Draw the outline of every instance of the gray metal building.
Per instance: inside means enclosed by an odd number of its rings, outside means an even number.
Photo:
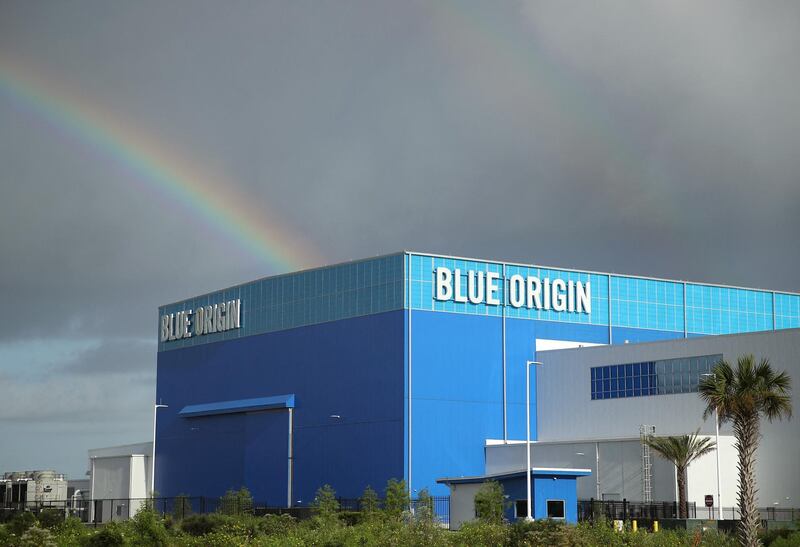
[[[656,435],[677,435],[691,433],[698,429],[703,436],[715,437],[714,417],[703,420],[704,404],[697,394],[697,383],[710,362],[723,358],[733,363],[743,354],[769,358],[774,368],[787,371],[791,377],[796,401],[800,379],[800,329],[702,337],[636,344],[609,345],[537,351],[536,384],[538,442],[533,443],[532,458],[535,466],[557,465],[592,468],[592,476],[579,479],[578,496],[582,498],[643,500],[646,494],[656,501],[676,500],[675,467],[653,454],[644,455],[640,438],[641,426],[654,426]],[[759,489],[759,505],[763,507],[794,507],[800,503],[800,476],[797,465],[800,448],[800,424],[797,420],[762,422],[762,435],[756,471]],[[608,398],[602,392],[602,380],[594,379],[604,367],[630,365],[645,370],[645,363],[655,380],[652,388],[618,393]],[[723,508],[736,505],[737,487],[736,452],[730,427],[724,423],[720,430],[720,493]],[[712,452],[691,465],[688,474],[689,501],[703,507],[705,495],[713,495],[718,506],[716,455]],[[489,440],[485,446],[487,472],[494,473],[518,467],[525,457],[524,444]]]

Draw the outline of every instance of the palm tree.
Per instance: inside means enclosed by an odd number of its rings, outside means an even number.
[[[692,462],[715,449],[715,443],[709,438],[699,438],[699,429],[691,435],[655,437],[650,437],[646,439],[645,443],[662,457],[675,465],[677,472],[679,518],[687,518],[688,514],[687,505],[687,469]]]
[[[757,365],[752,354],[739,357],[735,370],[725,359],[718,362],[710,375],[701,380],[699,387],[700,396],[707,405],[703,418],[709,417],[716,410],[720,423],[728,421],[732,423],[738,456],[739,486],[738,504],[741,517],[739,535],[741,544],[747,547],[759,546],[758,536],[759,518],[756,498],[757,490],[755,476],[756,451],[758,446],[760,418],[764,415],[771,422],[776,419],[790,418],[792,413],[791,398],[791,378],[784,372],[777,373],[770,364],[768,359],[762,359]]]

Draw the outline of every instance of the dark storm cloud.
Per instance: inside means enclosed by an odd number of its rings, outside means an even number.
[[[100,340],[77,344],[65,339],[39,340],[26,340],[12,347],[0,344],[0,352],[8,371],[19,366],[19,372],[3,372],[0,379],[7,393],[7,407],[0,418],[4,422],[30,421],[34,422],[83,423],[91,419],[111,422],[125,420],[132,415],[145,414],[154,393],[155,370],[153,365],[155,358],[153,345],[147,339],[106,338]],[[94,416],[99,407],[103,409],[102,416]],[[45,350],[36,345],[47,345]]]
[[[101,343],[75,356],[69,361],[60,366],[60,372],[66,374],[89,375],[93,378],[103,374],[114,374],[132,376],[145,376],[146,380],[151,380],[155,377],[153,364],[155,359],[155,352],[151,339],[123,339],[106,339]]]
[[[251,203],[280,213],[280,223],[321,250],[322,259],[330,263],[404,248],[798,291],[796,237],[800,230],[800,72],[794,69],[800,50],[800,7],[795,3],[737,5],[712,2],[577,3],[569,2],[281,2],[263,3],[161,2],[115,3],[82,1],[69,3],[4,2],[0,7],[0,54],[132,124],[202,172],[222,174],[229,192],[245,194]],[[57,361],[59,381],[91,395],[69,415],[79,422],[110,403],[122,369],[131,383],[153,375],[157,305],[276,272],[274,268],[226,237],[215,225],[198,223],[197,212],[163,196],[67,131],[58,131],[0,91],[0,293],[13,318],[0,329],[0,345],[49,338],[99,341],[80,355]],[[148,438],[151,386],[122,401],[141,422],[137,437]],[[44,426],[58,417],[29,408],[28,421]],[[47,386],[69,399],[56,380],[42,377]],[[2,363],[4,375],[24,365]]]

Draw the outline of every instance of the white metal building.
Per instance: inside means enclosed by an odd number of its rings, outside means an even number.
[[[151,476],[151,466],[153,446],[152,441],[113,447],[89,449],[90,479],[90,491],[93,502],[89,520],[106,522],[114,518],[126,518],[135,514],[150,494]]]
[[[593,475],[578,479],[578,498],[644,500],[646,480],[649,476],[649,494],[654,502],[676,500],[675,467],[651,453],[649,457],[649,474],[640,439],[640,426],[655,426],[655,435],[684,435],[699,429],[702,435],[715,437],[714,417],[703,420],[704,404],[697,394],[698,369],[694,368],[694,359],[718,360],[721,356],[735,366],[736,359],[745,353],[768,358],[776,370],[786,370],[791,377],[796,400],[800,378],[800,329],[702,337],[636,344],[609,345],[537,351],[537,359],[543,363],[536,367],[537,429],[540,437],[532,446],[532,460],[536,467],[554,465],[590,468]],[[800,449],[800,424],[797,420],[769,422],[763,420],[756,468],[760,507],[793,507],[800,503],[800,474],[796,471]],[[658,384],[645,394],[644,389],[637,395],[618,393],[614,398],[605,398],[597,375],[604,366],[639,365],[673,367],[673,372],[659,368],[658,382],[667,377],[666,384]],[[725,423],[720,430],[720,493],[723,507],[734,507],[737,495],[737,456],[730,427]],[[697,503],[698,509],[704,506],[704,495],[713,495],[718,507],[716,454],[712,452],[691,465],[688,472],[688,501]],[[497,473],[517,468],[525,457],[524,444],[488,440],[485,447],[487,473]],[[689,384],[681,389],[670,387],[670,375]]]

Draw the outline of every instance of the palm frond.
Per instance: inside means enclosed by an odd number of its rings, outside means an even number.
[[[695,460],[713,450],[716,446],[715,442],[708,438],[699,438],[699,429],[691,435],[652,437],[645,441],[658,455],[674,464],[680,469],[684,469]]]

